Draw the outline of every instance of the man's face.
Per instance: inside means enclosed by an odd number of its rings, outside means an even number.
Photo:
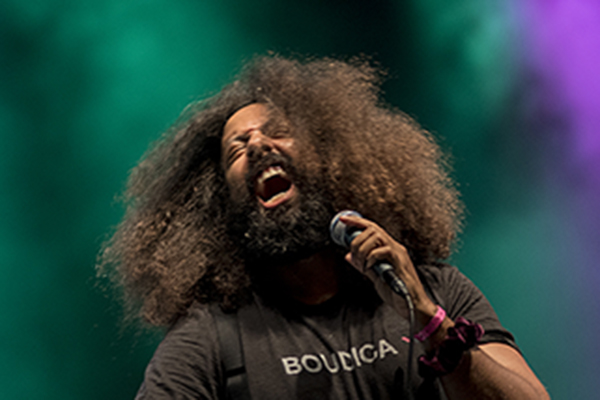
[[[276,157],[284,157],[293,160],[297,159],[298,153],[295,140],[291,135],[290,129],[282,119],[271,118],[270,112],[264,104],[256,103],[242,108],[231,116],[224,127],[222,141],[222,157],[226,180],[233,200],[240,200],[246,196],[246,192],[249,186],[261,206],[266,209],[273,209],[297,197],[296,187],[281,164]],[[264,162],[264,156],[270,157]]]
[[[314,151],[295,135],[294,131],[285,118],[269,110],[265,105],[257,103],[242,108],[230,117],[224,128],[222,140],[222,152],[223,168],[230,195],[229,203],[227,208],[230,233],[243,250],[248,261],[285,263],[309,256],[329,244],[328,223],[333,214],[322,180],[314,170],[300,161],[308,159],[315,161]]]

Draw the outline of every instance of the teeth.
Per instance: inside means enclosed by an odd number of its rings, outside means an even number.
[[[276,201],[280,198],[286,195],[286,192],[282,192],[275,195],[268,200],[268,203],[271,203]]]
[[[285,171],[279,166],[272,166],[263,171],[262,174],[258,177],[257,182],[260,186],[261,185],[268,179],[274,176],[279,175],[280,175],[284,177],[286,176]]]

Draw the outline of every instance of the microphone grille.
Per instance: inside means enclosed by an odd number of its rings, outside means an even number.
[[[339,218],[342,216],[352,216],[363,217],[358,212],[351,210],[345,210],[337,213],[333,218],[330,224],[330,234],[333,241],[337,244],[344,247],[349,247],[350,237],[350,232],[348,232],[347,225],[340,221]]]

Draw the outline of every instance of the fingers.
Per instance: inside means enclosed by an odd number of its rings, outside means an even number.
[[[394,266],[400,264],[399,258],[390,246],[384,246],[375,249],[371,252],[366,262],[365,269],[371,269],[377,262],[386,262],[391,264]],[[399,268],[393,268],[398,272]]]
[[[345,224],[349,226],[358,228],[362,230],[366,229],[368,226],[377,225],[373,222],[364,218],[359,217],[352,215],[344,215],[340,216],[340,221]]]
[[[339,218],[343,223],[349,226],[354,227],[363,231],[350,243],[350,252],[345,259],[361,272],[366,275],[376,263],[384,261],[390,263],[394,268],[396,272],[401,274],[403,268],[403,264],[412,264],[406,248],[393,239],[385,230],[372,221],[363,218],[352,216],[343,216]]]
[[[363,218],[355,217],[341,217],[342,222],[350,226],[357,228],[363,231],[350,243],[350,252],[345,259],[362,273],[368,273],[373,265],[380,261],[386,261],[393,264],[394,268],[398,270],[399,264],[399,259],[393,249],[404,248],[399,244],[383,229],[376,224]]]
[[[385,242],[375,230],[371,228],[368,228],[353,240],[350,246],[350,251],[352,255],[353,264],[361,270],[366,269],[367,258],[373,250],[381,246],[385,245]]]

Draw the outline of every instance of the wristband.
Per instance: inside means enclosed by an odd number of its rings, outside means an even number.
[[[464,352],[474,347],[484,334],[484,330],[481,325],[467,320],[460,316],[456,321],[454,327],[448,329],[448,333],[445,339],[435,351],[427,356],[423,356],[419,357],[419,374],[426,378],[432,378],[448,374],[454,371],[459,364]]]
[[[446,313],[444,309],[438,305],[437,310],[434,316],[424,328],[413,337],[420,342],[423,342],[433,333],[437,330],[444,320],[446,316]]]

